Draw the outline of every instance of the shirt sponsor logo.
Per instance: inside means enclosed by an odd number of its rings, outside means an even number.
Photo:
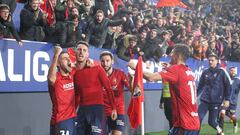
[[[196,117],[198,117],[198,113],[196,112],[191,112],[191,116]]]
[[[74,88],[74,83],[72,81],[71,83],[63,84],[63,87],[64,91],[71,90],[75,89]]]

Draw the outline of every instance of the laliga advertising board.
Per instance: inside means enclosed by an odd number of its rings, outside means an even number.
[[[42,42],[24,41],[24,45],[21,47],[18,46],[15,40],[9,39],[0,40],[0,92],[44,92],[48,91],[47,78],[48,70],[50,66],[53,55],[54,50],[52,44]],[[187,64],[193,71],[195,75],[196,81],[197,83],[202,73],[205,68],[208,68],[208,61],[199,61],[192,59],[188,59]],[[158,72],[162,70],[161,64],[149,61],[143,64],[143,70],[150,72]],[[130,75],[134,71],[129,70],[126,65],[128,63],[118,58],[115,54],[115,62],[114,67],[122,70],[126,73],[130,72]],[[144,90],[161,90],[161,81],[157,82],[146,82],[146,80],[142,80],[144,81]],[[89,51],[90,51],[90,58],[95,60],[99,60],[99,53],[104,49],[95,48],[91,47]],[[240,63],[232,62],[227,62],[227,67],[236,66],[240,69]],[[170,58],[164,57],[160,59],[163,62],[168,62]],[[239,77],[239,70],[238,75]]]
[[[35,43],[31,42],[25,41],[23,47],[19,47],[16,42],[17,41],[11,40],[1,40],[0,43],[0,51],[1,49],[0,56],[0,92],[19,92],[24,91],[28,92],[37,91],[46,91],[47,85],[47,75],[50,63],[52,58],[53,52],[52,45],[45,43],[41,43],[41,45],[37,45],[40,43],[33,44]]]

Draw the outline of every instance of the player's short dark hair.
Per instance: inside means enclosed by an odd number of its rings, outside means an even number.
[[[85,45],[88,49],[89,47],[89,46],[88,42],[82,41],[78,41],[77,43],[77,47],[80,45]]]
[[[68,55],[68,52],[66,51],[62,51],[59,55],[59,57],[64,54],[67,53]]]
[[[213,57],[217,60],[219,59],[217,55],[214,53],[213,53],[209,55],[208,58]]]
[[[114,57],[113,54],[109,51],[104,51],[100,53],[100,58],[99,56],[100,60],[103,56],[110,56],[113,61]]]
[[[176,44],[173,50],[175,54],[181,56],[183,61],[185,62],[190,56],[191,52],[190,48],[188,48],[190,47],[184,44]]]

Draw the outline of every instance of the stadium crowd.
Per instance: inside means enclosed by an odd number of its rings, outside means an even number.
[[[13,37],[22,45],[21,39],[37,41],[45,41],[60,44],[61,47],[75,47],[77,42],[83,40],[88,42],[92,46],[100,48],[112,49],[117,53],[119,58],[128,61],[132,58],[136,58],[140,54],[144,56],[144,61],[151,59],[158,60],[162,56],[168,55],[176,43],[183,43],[189,45],[192,50],[192,57],[198,60],[203,60],[213,53],[217,54],[220,59],[240,62],[240,43],[239,39],[240,31],[239,27],[240,19],[239,5],[238,1],[232,0],[222,0],[218,1],[204,0],[193,1],[191,0],[185,2],[186,8],[172,7],[165,7],[157,8],[145,1],[131,0],[122,1],[118,0],[113,1],[109,0],[82,0],[84,1],[76,0],[25,0],[25,5],[20,14],[20,30],[18,35],[13,25],[11,15],[14,11],[17,3],[13,0],[3,0],[0,7],[1,13],[0,37],[9,38]]]

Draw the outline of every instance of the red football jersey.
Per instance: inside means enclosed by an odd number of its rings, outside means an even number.
[[[160,74],[163,80],[169,82],[172,101],[173,126],[176,127],[180,127],[189,130],[199,130],[200,128],[200,123],[198,114],[197,109],[196,99],[196,95],[195,78],[193,73],[190,68],[186,66],[181,64],[182,65],[175,65],[171,66],[165,71],[160,72]]]
[[[117,114],[125,114],[124,105],[124,86],[126,86],[129,90],[129,82],[126,76],[123,71],[117,69],[113,69],[113,71],[111,75],[109,76],[108,77],[110,81],[112,90],[113,91],[116,104]],[[110,116],[112,112],[111,105],[111,104],[108,98],[107,99],[107,94],[105,90],[104,92],[104,96],[105,110],[106,116]]]
[[[82,106],[87,105],[98,105],[96,104],[104,105],[103,93],[103,87],[105,88],[108,94],[108,97],[111,102],[111,107],[115,109],[116,108],[115,103],[113,92],[112,93],[110,82],[104,70],[100,65],[95,65],[97,66],[90,67],[86,67],[82,69],[76,69],[76,72],[74,78],[74,82],[76,91],[80,98],[78,105]]]
[[[49,87],[49,93],[51,98],[52,104],[52,111],[51,124],[53,124],[53,125],[59,122],[72,118],[76,116],[75,101],[75,94],[74,87],[73,76],[74,72],[73,72],[68,76],[62,76],[59,71],[56,75],[56,80],[53,86],[51,85],[47,86]]]

